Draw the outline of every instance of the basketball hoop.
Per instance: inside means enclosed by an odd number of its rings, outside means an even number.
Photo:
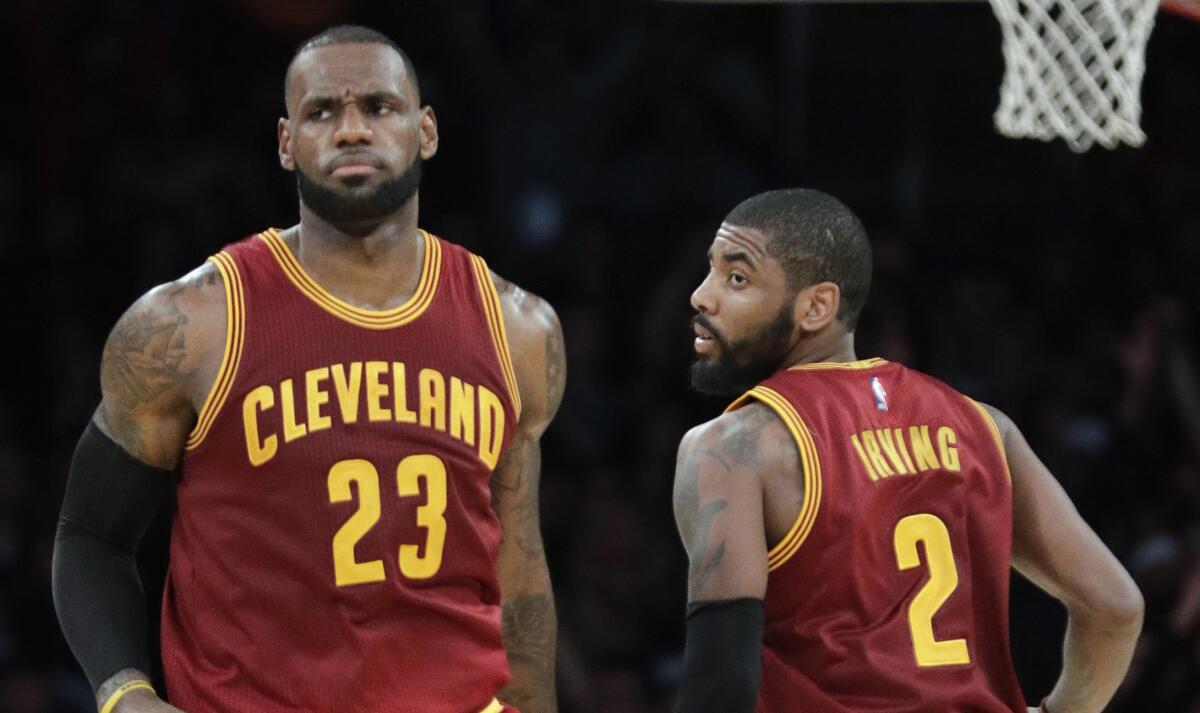
[[[1006,69],[1001,89],[1001,101],[994,117],[998,132],[1013,138],[1064,139],[1072,150],[1083,153],[1095,143],[1112,150],[1122,143],[1139,147],[1146,138],[1139,125],[1141,112],[1140,95],[1146,47],[1158,7],[1158,0],[989,0],[1001,24]]]
[[[1001,25],[1006,68],[994,122],[999,133],[1014,138],[1035,138],[1047,141],[1062,137],[1075,152],[1083,152],[1096,144],[1112,150],[1123,143],[1137,148],[1146,138],[1139,125],[1141,113],[1140,92],[1145,66],[1145,53],[1160,0],[988,0]],[[1200,22],[1200,0],[1161,0],[1162,9]],[[675,1],[738,4],[781,2],[819,2],[823,0],[676,0]],[[908,0],[824,0],[828,2],[902,2]]]

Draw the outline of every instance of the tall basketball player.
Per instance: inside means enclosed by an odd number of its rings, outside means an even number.
[[[553,711],[555,618],[538,520],[539,439],[559,405],[565,377],[561,330],[550,305],[492,274],[482,259],[417,227],[420,168],[439,148],[434,111],[421,105],[413,63],[390,40],[364,27],[338,27],[307,41],[293,57],[286,79],[287,117],[278,121],[279,162],[297,177],[300,224],[234,242],[189,275],[148,292],[119,320],[106,345],[101,366],[102,400],[75,453],[55,546],[54,595],[65,636],[94,687],[101,711],[413,712]],[[132,558],[138,541],[171,489],[178,497],[161,618],[167,705],[151,687],[146,605]]]
[[[782,190],[757,195],[735,208],[720,227],[709,251],[710,271],[693,296],[696,359],[692,384],[705,393],[740,395],[721,416],[688,432],[680,445],[674,502],[678,528],[690,559],[687,637],[680,712],[767,713],[1024,713],[1027,709],[1010,661],[1008,638],[1008,586],[1011,566],[1065,604],[1069,614],[1061,678],[1041,708],[1052,713],[1095,713],[1106,705],[1127,669],[1141,625],[1143,600],[1129,576],[1083,520],[1009,418],[902,364],[855,356],[854,332],[871,280],[871,251],[861,223],[842,203],[815,190]]]

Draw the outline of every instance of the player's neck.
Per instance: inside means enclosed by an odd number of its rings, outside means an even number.
[[[799,364],[836,362],[841,363],[853,362],[858,360],[854,344],[854,337],[852,332],[842,332],[838,334],[827,334],[813,335],[809,338],[798,341],[785,362],[784,366],[789,367]]]
[[[417,225],[417,201],[415,196],[404,208],[374,225],[345,227],[333,225],[314,213],[301,203],[301,220],[298,226],[284,231],[283,237],[304,269],[323,289],[358,306],[377,309],[387,309],[402,303],[416,289],[420,276],[425,245]]]

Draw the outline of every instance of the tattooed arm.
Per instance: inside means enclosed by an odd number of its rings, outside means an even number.
[[[54,599],[64,634],[94,687],[99,708],[116,692],[128,689],[119,699],[114,712],[175,711],[148,689],[148,613],[135,562],[138,541],[174,485],[171,469],[176,466],[199,404],[215,377],[224,347],[224,295],[218,270],[207,264],[178,281],[157,287],[137,301],[118,321],[106,343],[101,364],[102,401],[75,452],[55,542],[53,572]]]
[[[775,482],[784,481],[793,484],[802,482],[796,448],[785,426],[766,405],[754,401],[687,432],[679,448],[674,488],[674,510],[678,530],[689,559],[688,603],[744,597],[762,598],[766,589],[768,537],[764,498],[776,490]]]
[[[540,439],[558,409],[565,384],[565,357],[561,327],[553,310],[547,302],[493,275],[500,295],[522,403],[522,412],[515,436],[491,477],[492,504],[503,529],[497,566],[502,593],[503,636],[513,680],[500,694],[501,699],[518,707],[524,713],[552,713],[557,710],[555,679],[556,617],[540,527],[538,498],[541,456]]]
[[[1097,713],[1105,707],[1126,674],[1142,626],[1143,598],[1129,574],[1081,517],[1057,481],[1037,457],[1013,422],[998,410],[988,407],[1002,435],[1012,479],[1013,501],[1013,566],[1025,577],[1067,606],[1068,622],[1064,644],[1062,673],[1046,703],[1046,709],[1055,713]]]
[[[216,377],[224,347],[225,302],[221,276],[212,263],[206,263],[179,280],[156,287],[134,303],[118,321],[105,344],[101,366],[102,400],[92,419],[99,428],[135,458],[154,467],[170,469],[176,466],[196,413]]]
[[[795,484],[801,481],[791,438],[778,418],[764,404],[752,403],[689,431],[680,445],[674,489],[674,510],[679,533],[689,558],[687,638],[682,679],[676,710],[684,713],[753,711],[758,692],[763,615],[761,603],[766,591],[768,550],[765,499],[782,474]]]

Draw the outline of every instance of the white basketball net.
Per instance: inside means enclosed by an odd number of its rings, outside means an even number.
[[[1152,27],[1159,0],[989,0],[1002,26],[1006,70],[1001,89],[1001,101],[994,118],[998,131],[1010,137],[1049,140],[1062,136],[1074,152],[1086,151],[1094,142],[1111,149],[1122,142],[1139,147],[1146,138],[1140,127],[1140,89],[1144,68],[1145,49]]]

